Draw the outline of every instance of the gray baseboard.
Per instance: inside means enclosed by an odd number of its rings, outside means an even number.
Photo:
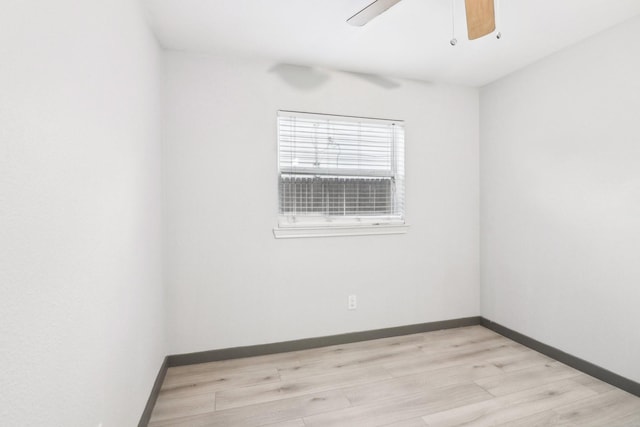
[[[146,404],[146,405],[139,422],[138,427],[146,427],[150,420],[152,412],[156,402],[163,382],[168,368],[168,357],[165,357],[159,371]]]
[[[634,381],[619,375],[601,367],[536,340],[485,318],[481,318],[481,325],[494,331],[512,340],[585,373],[639,397],[640,397],[640,384]]]
[[[168,366],[172,367],[231,359],[257,356],[316,348],[334,345],[338,345],[356,342],[432,331],[466,326],[479,325],[481,320],[480,316],[462,318],[411,325],[350,333],[275,343],[215,350],[184,354],[168,355]]]

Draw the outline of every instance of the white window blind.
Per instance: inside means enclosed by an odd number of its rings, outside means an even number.
[[[278,115],[279,214],[281,226],[291,226],[315,223],[327,225],[395,223],[404,223],[404,126],[402,121],[374,119],[280,111]]]

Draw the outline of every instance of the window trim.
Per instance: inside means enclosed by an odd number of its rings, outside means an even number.
[[[354,236],[379,235],[406,234],[410,225],[405,223],[401,224],[395,224],[389,223],[387,224],[375,224],[356,226],[307,226],[303,227],[299,226],[281,226],[273,228],[273,234],[276,239],[322,237]]]

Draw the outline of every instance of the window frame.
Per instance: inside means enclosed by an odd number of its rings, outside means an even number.
[[[403,234],[407,232],[408,228],[406,221],[405,199],[406,189],[404,168],[405,150],[405,128],[403,120],[396,120],[354,116],[305,112],[285,110],[278,110],[276,118],[276,145],[278,190],[277,199],[277,226],[273,229],[274,237],[280,238],[317,237],[393,234]],[[397,158],[398,147],[395,142],[391,150],[391,171],[387,174],[369,174],[365,178],[372,178],[378,175],[385,178],[390,178],[393,182],[394,204],[401,203],[401,211],[386,215],[359,215],[354,216],[340,215],[331,216],[319,215],[286,215],[281,213],[281,174],[295,175],[294,171],[281,167],[281,149],[280,120],[282,116],[289,117],[303,117],[308,119],[329,120],[370,123],[402,126],[401,159]],[[399,203],[396,194],[399,176],[401,176],[401,199]],[[353,176],[353,173],[343,173],[336,176]],[[398,167],[402,163],[402,174],[398,174]],[[333,175],[325,172],[325,176]]]

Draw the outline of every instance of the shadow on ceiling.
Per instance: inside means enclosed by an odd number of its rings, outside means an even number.
[[[330,72],[313,67],[289,64],[279,63],[270,68],[268,72],[273,73],[290,86],[300,90],[313,90],[319,88],[328,82],[331,77]],[[355,72],[341,71],[336,71],[338,72],[352,76],[384,89],[395,89],[401,87],[401,83],[388,78],[372,74]]]
[[[330,78],[329,73],[312,67],[278,63],[268,71],[275,74],[287,84],[297,89],[304,90],[311,90],[316,89],[324,85]]]
[[[394,89],[400,87],[402,83],[399,83],[391,79],[377,75],[365,73],[352,72],[344,71],[343,73],[353,76],[375,85],[385,89]]]

